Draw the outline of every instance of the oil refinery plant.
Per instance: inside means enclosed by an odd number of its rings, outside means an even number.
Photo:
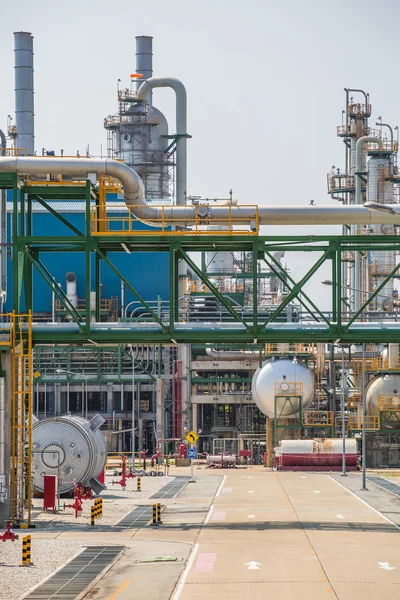
[[[188,98],[184,84],[172,76],[153,76],[152,37],[136,37],[136,71],[117,90],[116,111],[104,117],[108,157],[94,157],[85,152],[69,158],[59,149],[39,150],[35,145],[33,55],[33,36],[19,31],[15,37],[15,117],[1,133],[0,164],[1,214],[0,240],[1,356],[0,405],[0,521],[30,522],[29,498],[43,489],[43,475],[59,474],[62,492],[70,492],[77,480],[99,492],[107,451],[178,455],[187,431],[198,432],[197,452],[214,467],[244,459],[276,469],[341,470],[345,454],[347,469],[357,469],[362,461],[369,467],[400,467],[400,337],[398,279],[400,175],[398,171],[398,128],[374,118],[368,92],[346,88],[342,122],[336,134],[344,144],[344,165],[328,172],[327,184],[331,202],[325,206],[241,205],[227,185],[226,198],[200,198],[187,178],[187,146],[192,143],[187,113]],[[157,105],[157,88],[172,88],[176,98],[176,131]],[[308,225],[308,235],[280,235],[281,227],[264,237],[263,225]],[[305,252],[312,263],[297,282],[292,271]],[[342,225],[342,233],[320,234],[317,226]],[[322,280],[319,269],[328,264],[332,278]],[[330,303],[328,311],[315,300],[325,293]],[[310,281],[318,293],[308,294]]]

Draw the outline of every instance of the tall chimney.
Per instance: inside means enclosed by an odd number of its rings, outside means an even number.
[[[137,88],[138,90],[143,81],[151,77],[153,73],[152,58],[152,40],[153,40],[152,36],[136,36],[136,72],[143,75],[143,78],[138,78],[137,83]],[[151,105],[151,95],[149,99]]]
[[[27,32],[14,32],[14,39],[15,63],[15,108],[16,142],[17,148],[25,148],[28,156],[34,155],[34,103],[33,58],[33,37],[31,33]]]

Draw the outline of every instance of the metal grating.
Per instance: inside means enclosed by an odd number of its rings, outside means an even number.
[[[369,476],[367,478],[368,480],[389,492],[399,497],[400,497],[400,486],[397,484],[386,479],[382,477],[376,476],[377,477],[371,476],[373,477]]]
[[[148,505],[146,506],[138,506],[116,524],[117,527],[130,528],[137,528],[145,526],[152,518],[152,505]]]
[[[124,546],[89,546],[83,550],[80,554],[64,567],[41,585],[24,598],[26,600],[75,600],[100,573],[124,550]]]
[[[186,485],[190,479],[190,477],[175,477],[173,481],[168,483],[164,486],[157,492],[150,497],[151,499],[155,498],[159,499],[172,498],[176,496]]]

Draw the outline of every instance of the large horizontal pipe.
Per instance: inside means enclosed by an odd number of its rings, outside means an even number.
[[[124,198],[128,208],[138,219],[158,227],[164,219],[164,225],[190,226],[196,220],[196,206],[188,206],[154,207],[146,203],[143,183],[138,174],[123,163],[107,159],[34,157],[0,157],[0,172],[37,175],[58,174],[86,178],[89,173],[114,177],[120,181],[124,189]],[[258,207],[259,223],[263,225],[320,225],[361,224],[400,224],[400,215],[367,210],[364,206],[327,206],[323,207],[305,206],[280,206]],[[221,207],[204,205],[204,216],[201,223],[227,224],[232,217],[234,224],[246,224],[252,220],[256,221],[257,209],[253,206],[245,206]]]

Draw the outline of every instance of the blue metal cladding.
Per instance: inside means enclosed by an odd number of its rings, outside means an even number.
[[[159,296],[164,300],[169,299],[168,257],[167,253],[136,253],[128,254],[121,249],[121,252],[107,254],[110,260],[145,300],[156,300]],[[65,292],[66,288],[65,276],[67,272],[72,271],[77,275],[77,292],[78,298],[85,298],[85,285],[86,281],[84,253],[58,253],[41,253],[40,258],[49,271]],[[49,213],[33,213],[33,229],[34,235],[43,236],[49,235],[56,236],[74,235],[69,228]],[[51,290],[40,274],[34,268],[33,281],[33,308],[35,312],[51,312]],[[112,269],[102,261],[100,277],[102,286],[101,297],[105,298],[118,297],[119,308],[121,303],[120,280]],[[80,231],[84,232],[85,226],[85,218],[83,212],[75,213],[59,213]],[[8,254],[8,292],[5,307],[6,312],[12,310],[12,248]],[[91,289],[95,291],[95,256],[92,252],[91,261]],[[137,300],[126,287],[125,292],[125,305],[133,301]],[[9,239],[12,226],[12,216],[8,214],[8,233]],[[138,229],[146,229],[146,225],[138,223]],[[21,311],[25,309],[22,297]]]

